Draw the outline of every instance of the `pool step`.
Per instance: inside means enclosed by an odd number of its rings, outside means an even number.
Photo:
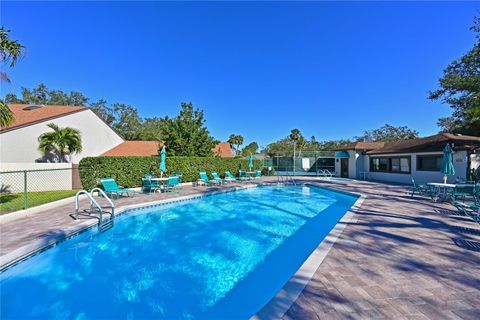
[[[110,229],[114,226],[114,219],[112,218],[108,218],[110,219],[106,219],[101,222],[99,220],[98,227],[98,231],[100,232],[104,232]]]

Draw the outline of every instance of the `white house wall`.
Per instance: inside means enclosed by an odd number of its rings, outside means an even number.
[[[417,155],[432,155],[437,154],[442,155],[442,153],[440,152],[428,153],[398,154],[375,155],[371,157],[386,157],[407,156],[411,156],[411,173],[409,174],[394,173],[374,172],[369,172],[369,179],[372,180],[407,184],[411,183],[411,175],[418,183],[435,182],[443,182],[443,176],[440,172],[432,171],[417,171],[417,166],[416,161]],[[465,179],[468,165],[467,156],[467,151],[459,151],[454,153],[454,166],[456,174],[453,176],[449,176],[447,182],[454,183],[457,177]],[[365,156],[365,162],[369,169],[370,158],[369,156]]]
[[[72,127],[80,130],[82,141],[83,151],[79,154],[72,156],[71,162],[78,163],[83,157],[92,156],[97,156],[118,145],[124,141],[124,140],[90,110],[87,110],[75,113],[17,129],[0,134],[0,162],[31,163],[42,157],[41,153],[38,149],[38,138],[42,133],[50,131],[46,124],[53,123],[61,127]]]
[[[348,151],[349,155],[348,166],[348,174],[349,178],[355,178],[356,176],[356,162],[357,160],[355,151]]]

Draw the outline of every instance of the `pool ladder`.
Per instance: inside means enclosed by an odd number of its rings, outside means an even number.
[[[291,184],[296,185],[295,179],[290,175],[288,174],[284,176],[278,175],[277,178],[277,184],[285,184],[285,185],[290,183]]]
[[[82,190],[76,193],[75,198],[75,212],[74,216],[82,215],[97,218],[98,220],[98,228],[99,232],[103,232],[113,227],[114,225],[114,211],[115,207],[112,201],[105,193],[102,189],[98,188],[94,188],[89,192],[85,190]],[[90,210],[85,210],[81,211],[79,204],[79,195],[85,194],[89,198],[90,204]],[[109,206],[101,206],[94,198],[94,193],[97,192],[109,202]],[[105,218],[103,214],[109,214],[109,217]],[[110,211],[105,211],[105,209],[110,209]],[[92,214],[97,214],[98,212],[98,216]]]

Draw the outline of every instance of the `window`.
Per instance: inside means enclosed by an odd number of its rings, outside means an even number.
[[[371,171],[382,172],[387,172],[388,168],[388,158],[372,158],[371,165]]]
[[[417,170],[420,171],[440,171],[443,155],[424,155],[420,156],[417,156]]]
[[[411,168],[410,164],[411,158],[408,156],[401,157],[375,157],[371,158],[370,165],[370,171],[375,172],[403,173],[411,173]]]
[[[408,158],[391,158],[391,172],[408,173],[410,172],[410,159]]]

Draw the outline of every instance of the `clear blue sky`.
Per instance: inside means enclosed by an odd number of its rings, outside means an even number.
[[[444,67],[472,47],[474,39],[470,27],[480,4],[473,2],[458,3],[370,2],[307,2],[301,3],[279,2],[189,2],[93,2],[73,3],[51,2],[1,2],[1,24],[12,31],[11,35],[27,47],[26,56],[9,73],[14,85],[2,85],[2,95],[8,92],[19,93],[22,86],[31,88],[43,82],[50,88],[80,91],[95,100],[104,98],[111,102],[121,102],[135,105],[143,116],[173,116],[178,112],[181,101],[188,101],[205,110],[208,128],[217,139],[226,140],[230,133],[242,134],[248,142],[254,139],[263,145],[287,135],[292,128],[298,127],[307,138],[314,134],[318,140],[348,138],[387,123],[394,125],[407,125],[425,135],[437,133],[436,119],[450,113],[449,107],[427,101],[427,92],[435,88]]]

